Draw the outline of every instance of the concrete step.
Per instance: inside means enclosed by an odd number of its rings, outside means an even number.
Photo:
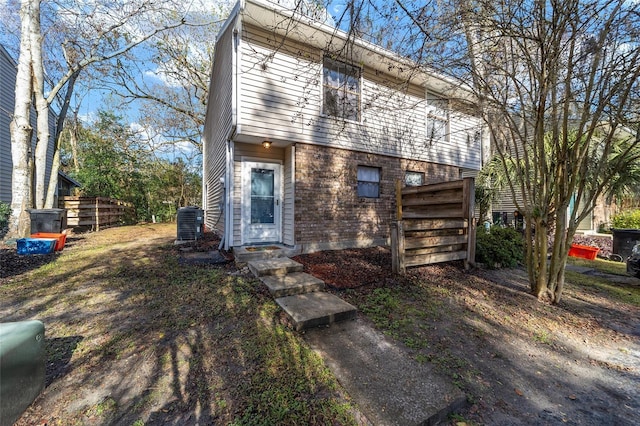
[[[260,280],[268,287],[271,294],[274,298],[278,298],[288,296],[321,291],[326,287],[323,281],[304,272],[295,272],[285,275],[268,275],[260,277]]]
[[[276,299],[276,303],[291,317],[295,330],[299,331],[305,329],[326,325],[345,320],[355,318],[357,310],[354,306],[331,294],[324,292],[314,292],[310,293],[283,297]]]
[[[267,276],[268,275],[283,276],[289,273],[298,272],[303,272],[303,265],[288,258],[274,258],[272,259],[256,260],[248,262],[248,266],[251,272],[257,277]]]
[[[234,256],[237,263],[246,263],[252,261],[262,260],[283,257],[291,257],[300,253],[301,250],[277,244],[273,244],[271,245],[243,246],[233,247]]]

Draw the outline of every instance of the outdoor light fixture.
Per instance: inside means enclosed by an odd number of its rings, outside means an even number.
[[[266,149],[269,149],[271,147],[272,143],[270,141],[266,141],[266,140],[262,142],[262,146]]]

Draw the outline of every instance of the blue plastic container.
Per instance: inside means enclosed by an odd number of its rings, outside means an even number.
[[[37,238],[23,238],[17,240],[17,253],[21,255],[44,254],[53,253],[57,239]]]

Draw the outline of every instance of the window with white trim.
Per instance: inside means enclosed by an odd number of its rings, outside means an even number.
[[[431,144],[434,142],[449,140],[449,108],[447,99],[427,93],[427,106],[426,117],[427,143]]]
[[[380,192],[380,168],[365,166],[358,166],[357,173],[358,186],[357,187],[358,197],[371,198],[379,198]]]
[[[408,171],[408,169],[405,173],[405,185],[408,186],[420,186],[424,184],[424,172]]]
[[[338,61],[325,57],[323,63],[323,114],[330,116],[356,121],[360,121],[360,103],[361,91],[360,76],[361,72],[360,68]]]

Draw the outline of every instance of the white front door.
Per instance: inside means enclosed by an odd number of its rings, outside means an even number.
[[[273,163],[243,162],[243,186],[242,221],[243,243],[276,243],[281,241],[281,165]]]

